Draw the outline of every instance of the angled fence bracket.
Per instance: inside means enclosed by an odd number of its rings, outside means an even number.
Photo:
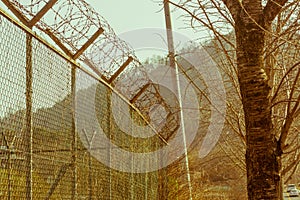
[[[61,49],[64,53],[65,53],[70,57],[72,57],[72,54],[58,38],[49,30],[47,30],[46,33]]]
[[[2,0],[3,3],[7,6],[9,10],[11,10],[14,15],[24,24],[26,25],[28,24],[28,20],[19,10],[15,8],[13,4],[11,4],[9,0]]]
[[[36,16],[31,19],[28,23],[27,25],[31,28],[32,27],[48,12],[58,0],[50,0],[36,15]]]
[[[81,48],[73,55],[73,59],[77,59],[92,43],[104,32],[104,29],[103,28],[99,28],[95,33]]]
[[[124,70],[130,63],[130,62],[134,60],[133,59],[130,55],[128,58],[120,67],[111,77],[108,81],[109,84],[111,84]]]
[[[151,84],[152,83],[148,83],[144,85],[143,88],[141,88],[137,94],[130,100],[130,103],[134,103],[146,90]]]

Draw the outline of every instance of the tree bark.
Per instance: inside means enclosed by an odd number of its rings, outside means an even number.
[[[280,12],[288,0],[268,0],[264,7],[262,0],[221,0],[227,8],[231,15],[234,21],[234,27],[236,38],[236,49],[238,76],[245,119],[246,131],[246,159],[247,179],[248,199],[253,200],[259,200],[264,199],[277,200],[282,197],[281,176],[281,159],[282,153],[281,142],[277,138],[273,130],[271,102],[271,95],[272,81],[269,81],[271,75],[270,70],[271,66],[266,67],[266,61],[264,55],[267,40],[271,35],[271,25],[273,21]],[[196,20],[216,33],[212,23],[208,24],[197,15],[197,9],[192,5],[179,5],[172,3],[174,5],[181,8]],[[210,13],[204,9],[202,9],[208,21],[212,20],[208,16]],[[213,2],[219,12],[218,1]],[[197,2],[202,5],[202,0]],[[187,9],[190,8],[195,11]],[[189,1],[183,1],[188,3]]]
[[[271,199],[280,199],[280,157],[277,151],[277,141],[275,135],[272,130],[273,127],[271,117],[270,95],[271,89],[269,85],[269,80],[264,63],[264,52],[266,37],[266,29],[262,9],[260,1],[256,0],[244,1],[244,9],[241,9],[239,14],[236,18],[235,23],[237,54],[237,63],[239,80],[246,125],[246,142],[247,146],[246,153],[247,182],[248,196],[248,200]]]

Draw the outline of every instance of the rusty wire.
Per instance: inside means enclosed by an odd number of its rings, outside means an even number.
[[[131,101],[145,86],[151,84],[151,80],[149,79],[147,70],[140,62],[129,45],[118,37],[105,19],[100,15],[88,4],[84,1],[80,0],[66,0],[62,1],[57,1],[33,27],[42,32],[52,39],[57,40],[64,46],[62,50],[70,56],[75,55],[81,47],[86,44],[100,28],[104,30],[97,38],[79,57],[83,65],[95,72],[98,76],[114,86],[118,86],[113,88],[127,99],[133,103],[139,110],[143,110],[148,109],[138,106],[142,104],[137,101],[144,101],[146,99],[136,98],[136,101]],[[49,1],[43,0],[33,1],[11,0],[7,0],[19,11],[23,18],[30,22]],[[157,99],[161,99],[161,95],[157,91],[157,90],[146,89],[144,93],[152,93]],[[128,61],[128,58],[132,60],[125,65],[127,65],[118,75],[117,73],[121,66]],[[142,112],[145,118],[148,118],[147,113]],[[171,109],[165,104],[167,110]],[[148,106],[154,105],[148,103]],[[114,77],[115,73],[118,76]],[[174,113],[168,116],[174,115]]]
[[[127,85],[122,84],[120,91],[126,91],[126,94],[122,93],[128,98],[131,98],[142,86],[149,82],[149,79],[144,68],[138,60],[133,51],[125,42],[118,37],[105,19],[100,15],[88,4],[84,1],[80,0],[67,0],[56,2],[53,6],[35,25],[36,28],[59,39],[59,40],[70,52],[73,55],[88,41],[99,28],[102,28],[104,31],[89,47],[79,58],[82,61],[89,67],[95,67],[104,78],[109,79],[129,57],[133,58],[122,74],[135,73],[140,74],[134,78],[131,76],[132,79],[137,79],[139,80],[126,81]],[[49,1],[44,0],[32,1],[9,0],[15,8],[19,10],[28,21],[32,20],[38,13]],[[134,91],[129,91],[128,88],[135,88]]]
[[[49,1],[43,0],[30,1],[16,0],[1,0],[11,9],[16,10],[15,15],[22,21],[24,25],[44,36],[46,40],[52,39],[52,43],[68,56],[67,60],[56,54],[54,50],[34,39],[32,43],[33,64],[33,73],[31,79],[33,88],[29,88],[25,85],[28,69],[25,70],[27,56],[26,38],[33,35],[30,31],[23,31],[1,18],[6,26],[0,27],[0,32],[3,36],[3,44],[1,48],[12,46],[11,50],[6,51],[8,56],[0,55],[0,64],[4,66],[9,64],[13,68],[15,79],[11,78],[9,70],[1,71],[0,80],[3,86],[2,90],[9,92],[3,95],[7,101],[0,110],[5,117],[0,120],[2,137],[7,139],[10,144],[14,140],[9,137],[16,136],[16,146],[10,148],[16,148],[22,157],[22,161],[16,161],[6,156],[1,161],[5,168],[0,179],[6,181],[1,186],[6,198],[30,198],[27,194],[42,198],[55,198],[59,196],[69,197],[74,195],[75,190],[81,195],[99,198],[114,199],[113,195],[119,198],[126,199],[132,198],[139,199],[157,198],[157,193],[159,172],[136,174],[119,172],[108,168],[94,159],[88,154],[89,144],[75,142],[76,138],[72,124],[72,102],[73,88],[72,81],[74,60],[78,61],[89,71],[95,72],[96,78],[75,67],[77,77],[83,76],[75,83],[79,86],[76,92],[85,91],[81,96],[87,105],[94,100],[90,98],[88,91],[101,79],[108,84],[99,83],[100,91],[95,96],[101,101],[101,126],[112,141],[126,150],[134,152],[151,152],[166,145],[165,139],[169,139],[178,128],[178,109],[173,105],[168,105],[160,95],[160,91],[151,83],[146,70],[136,57],[133,50],[116,35],[106,20],[84,1],[80,0]],[[117,115],[129,117],[136,123],[143,126],[149,124],[149,108],[160,103],[168,112],[166,117],[158,112],[152,124],[156,129],[156,134],[150,140],[131,137],[122,132],[110,115],[111,108],[105,95],[117,94],[120,99],[119,93],[125,97],[130,108],[130,114],[120,110]],[[23,181],[18,189],[9,176],[16,178],[15,172],[31,174],[31,178],[21,176]],[[33,128],[29,126],[26,103],[32,103],[32,112]],[[39,19],[34,22],[42,9],[47,6],[49,2],[55,2],[51,8]],[[103,32],[82,52],[80,51],[101,28]],[[30,129],[34,132],[31,142],[25,141],[29,136],[22,136],[28,133]],[[135,101],[131,101],[143,88],[147,88]],[[14,164],[13,172],[6,170],[7,166]],[[96,184],[101,178],[107,183],[103,185]],[[11,83],[17,92],[12,92],[8,89]],[[131,128],[133,133],[141,134],[139,129]],[[28,98],[31,90],[33,94],[32,101]],[[135,105],[140,112],[132,110]],[[36,171],[32,174],[33,162]],[[11,95],[18,100],[8,99]],[[133,191],[127,186],[134,185]],[[33,185],[29,186],[28,180],[32,181]],[[100,194],[101,190],[110,191]],[[81,174],[77,179],[75,173]],[[124,191],[120,192],[120,184]],[[9,111],[9,106],[15,109]],[[17,137],[17,131],[22,137]],[[125,166],[128,162],[120,163]],[[105,174],[98,174],[99,170]],[[56,185],[60,180],[62,184]],[[92,120],[89,125],[94,125]],[[28,91],[25,96],[24,90]],[[20,106],[16,108],[18,102]],[[61,194],[56,193],[61,190]]]

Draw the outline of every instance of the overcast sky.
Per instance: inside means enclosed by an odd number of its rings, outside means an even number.
[[[167,54],[166,36],[165,25],[165,21],[163,9],[163,5],[161,4],[162,0],[110,0],[86,0],[97,12],[105,18],[118,35],[132,46],[136,50],[136,54],[141,61],[148,57],[150,57],[154,54],[164,56]],[[181,14],[177,11],[172,13],[172,17],[174,33],[175,45],[179,42],[183,42],[200,37],[199,35],[195,34],[191,30],[189,31],[182,29],[185,25],[181,19],[177,17]],[[4,115],[7,112],[12,112],[19,109],[23,109],[25,105],[22,98],[20,103],[18,98],[14,99],[8,95],[4,96],[0,96],[1,105],[0,106],[0,117]],[[7,11],[6,7],[0,0],[0,7]],[[10,68],[5,68],[8,72],[16,65],[11,65]],[[10,87],[9,80],[6,85],[2,84],[3,87]],[[13,109],[10,111],[3,110],[3,107]],[[39,105],[42,107],[49,107],[49,105]],[[10,104],[6,107],[3,102]],[[10,101],[3,99],[7,97]],[[183,34],[181,36],[177,33]],[[11,105],[16,107],[9,107]],[[15,93],[11,93],[13,96]],[[16,101],[13,104],[12,101]]]
[[[153,48],[151,50],[151,44],[144,45],[142,42],[150,39],[154,43],[153,47],[157,47],[157,43],[162,43],[166,46],[164,41],[166,36],[165,31],[165,20],[162,0],[91,0],[86,0],[96,11],[106,19],[117,34],[134,48],[139,58],[143,59],[148,56],[159,53]],[[175,46],[179,44],[183,44],[182,39],[183,38],[190,40],[202,37],[198,34],[194,33],[194,31],[186,28],[186,23],[185,25],[181,16],[182,12],[180,10],[176,10],[170,5],[172,11],[171,15],[174,34]],[[152,30],[151,28],[158,28],[158,30]],[[145,48],[141,49],[143,45]],[[157,34],[153,33],[157,31]],[[138,44],[134,44],[138,41]]]
[[[167,55],[167,50],[165,24],[165,19],[162,0],[84,0],[89,4],[103,17],[107,20],[111,27],[117,35],[131,45],[134,50],[135,50],[136,54],[141,61],[148,57],[150,57],[155,54]],[[170,4],[171,12],[173,33],[174,35],[175,51],[181,49],[188,40],[193,40],[203,37],[197,33],[196,33],[185,24],[180,16],[184,13],[179,10],[175,10],[173,6]],[[6,10],[2,2],[0,0],[0,6]],[[148,42],[147,45],[143,42]],[[153,43],[149,44],[149,41]]]
[[[112,27],[117,33],[121,33],[127,31],[138,28],[153,27],[157,27],[164,28],[164,19],[163,12],[158,12],[161,8],[158,3],[156,3],[151,0],[125,0],[127,1],[121,0],[87,0],[88,3],[93,6],[96,11],[106,19],[110,23]]]
[[[146,28],[165,28],[165,21],[163,9],[162,0],[99,0],[86,0],[89,4],[93,6],[95,10],[107,20],[111,25],[114,30],[119,34],[123,32],[133,30],[131,29]],[[173,27],[175,31],[181,32],[185,34],[189,34],[190,37],[195,38],[196,36],[192,31],[182,30],[185,26],[181,18],[177,18],[182,14],[180,11],[174,11],[173,7],[170,4],[172,11],[173,9],[172,15]]]
[[[167,54],[166,33],[165,29],[166,27],[162,0],[88,0],[84,0],[89,4],[103,17],[105,18],[117,35],[131,45],[131,47],[135,50],[136,54],[141,61],[148,57],[159,54],[163,56]],[[172,24],[174,39],[175,51],[181,49],[188,40],[194,40],[202,36],[195,32],[191,28],[187,28],[186,23],[185,25],[181,16],[183,12],[179,10],[175,10],[173,6],[170,4],[171,12]],[[6,10],[7,10],[1,1],[0,2],[0,6]]]

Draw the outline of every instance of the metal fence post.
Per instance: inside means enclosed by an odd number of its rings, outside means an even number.
[[[107,125],[110,142],[111,141],[113,140],[113,138],[111,130],[111,112],[111,90],[107,89],[106,95],[106,99],[108,111],[108,120]],[[112,198],[112,176],[111,159],[111,145],[110,143],[108,148],[109,160],[109,199],[111,200]]]
[[[26,151],[25,149],[26,155],[26,200],[32,200],[33,196],[32,195],[32,187],[33,183],[32,176],[33,164],[32,160],[33,146],[32,148],[33,140],[32,119],[32,92],[33,94],[32,87],[32,77],[33,79],[32,70],[33,72],[32,65],[32,37],[30,34],[26,34],[26,128],[25,135],[26,141],[25,145]]]
[[[71,87],[72,105],[72,147],[72,169],[73,167],[72,176],[73,179],[72,184],[72,200],[77,199],[77,163],[76,165],[77,159],[77,138],[76,134],[75,113],[75,106],[76,101],[75,97],[76,91],[76,66],[72,65],[71,74]]]

